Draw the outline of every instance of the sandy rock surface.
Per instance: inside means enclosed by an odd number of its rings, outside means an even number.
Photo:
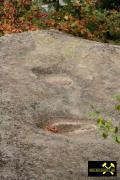
[[[19,34],[6,35],[0,38],[0,180],[85,180],[110,179],[112,178],[88,178],[88,160],[113,160],[117,161],[118,167],[118,177],[114,178],[120,180],[120,145],[115,143],[109,138],[104,140],[98,135],[96,127],[96,120],[92,120],[86,115],[91,109],[91,104],[100,110],[104,115],[107,111],[116,123],[120,120],[120,114],[114,113],[113,108],[114,102],[112,96],[120,93],[120,46],[111,45],[94,42],[78,38],[54,30],[44,31],[26,32]],[[53,133],[46,130],[45,126],[56,125],[60,131]]]

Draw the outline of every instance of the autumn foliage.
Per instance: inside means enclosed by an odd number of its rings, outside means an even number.
[[[0,36],[6,34],[23,32],[24,31],[33,31],[38,29],[49,28],[53,28],[73,34],[73,35],[83,37],[88,39],[107,42],[108,39],[117,40],[115,39],[120,39],[120,11],[115,9],[111,9],[107,10],[105,9],[97,8],[95,3],[93,3],[93,0],[86,0],[82,1],[78,0],[77,2],[73,3],[72,4],[70,0],[68,4],[68,5],[64,7],[59,9],[59,11],[50,12],[48,13],[39,9],[37,6],[32,3],[32,0],[0,0]]]
[[[0,0],[0,34],[4,35],[5,34],[9,33],[20,32],[30,30],[34,30],[38,29],[36,25],[35,27],[31,22],[30,20],[32,19],[33,15],[35,15],[37,11],[37,9],[31,9],[31,0]]]

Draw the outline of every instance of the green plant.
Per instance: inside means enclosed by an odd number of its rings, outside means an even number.
[[[96,8],[95,3],[93,3],[93,0],[65,0],[66,5],[63,7],[59,6],[59,11],[53,11],[53,9],[46,11],[41,7],[42,0],[0,0],[0,36],[9,33],[20,32],[24,31],[41,29],[48,28],[52,27],[72,34],[76,36],[79,36],[87,39],[105,42],[120,43],[120,12],[115,10],[108,10],[100,8]],[[44,0],[45,3],[48,0]],[[49,5],[52,6],[52,4]]]
[[[108,39],[119,40],[120,40],[120,12],[114,11],[113,12],[112,11],[108,17],[106,17],[106,21],[108,29],[107,36]]]
[[[120,143],[120,123],[116,125],[113,122],[111,118],[109,119],[104,118],[101,114],[100,111],[96,110],[93,106],[91,106],[93,110],[93,111],[89,113],[89,116],[93,118],[97,119],[97,123],[98,129],[99,134],[105,139],[106,138],[109,136],[111,136],[114,141],[118,143]],[[114,96],[114,97],[117,101],[116,106],[115,104],[114,110],[117,110],[119,113],[120,109],[120,95],[116,95],[118,96]]]
[[[99,7],[107,9],[119,9],[120,7],[120,1],[118,0],[97,0],[96,5]]]
[[[120,95],[117,95],[113,97],[115,98],[117,102],[115,106],[115,110],[120,111]]]

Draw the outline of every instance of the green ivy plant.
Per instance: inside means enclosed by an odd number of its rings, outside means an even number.
[[[120,123],[116,125],[113,122],[111,118],[109,119],[104,118],[101,114],[100,111],[96,110],[93,106],[91,106],[93,110],[93,111],[89,113],[89,116],[93,118],[97,119],[97,123],[98,129],[99,134],[105,139],[109,136],[111,136],[114,141],[118,143],[120,143]],[[120,112],[120,95],[115,96],[113,97],[115,98],[117,102],[114,108],[114,110]]]

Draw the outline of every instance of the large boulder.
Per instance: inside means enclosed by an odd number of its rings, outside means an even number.
[[[113,160],[117,161],[118,174],[120,171],[120,145],[116,143],[110,138],[104,140],[97,134],[96,119],[92,120],[86,115],[91,109],[91,105],[100,110],[104,116],[106,112],[113,118],[113,122],[117,123],[120,117],[118,113],[114,113],[113,109],[114,101],[111,96],[120,93],[120,46],[98,43],[71,36],[64,33],[53,30],[45,31],[26,32],[18,34],[7,35],[0,38],[0,180],[85,180],[89,179],[93,180],[95,178],[88,178],[88,160]],[[55,125],[58,131],[57,133],[48,130],[52,123]],[[103,179],[111,179],[107,177]]]

